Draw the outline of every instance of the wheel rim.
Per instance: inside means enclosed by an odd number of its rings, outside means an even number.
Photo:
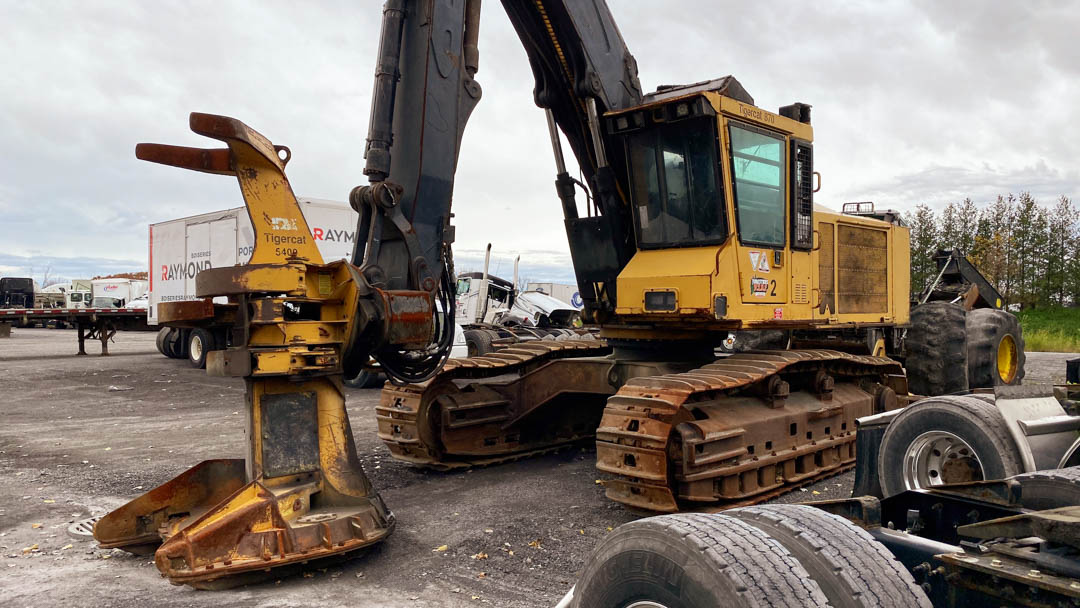
[[[192,358],[197,361],[200,360],[203,354],[203,346],[202,341],[200,336],[194,336],[191,340],[190,347],[189,347]]]
[[[638,600],[626,606],[625,608],[668,608],[662,604],[649,600]]]
[[[1006,334],[999,343],[997,351],[997,371],[1001,381],[1005,384],[1011,384],[1015,378],[1018,366],[1018,358],[1017,347],[1015,342],[1011,335]]]
[[[906,489],[917,489],[955,483],[984,480],[984,476],[982,464],[976,453],[968,443],[956,435],[945,431],[931,431],[918,436],[907,448],[904,459],[904,481]]]

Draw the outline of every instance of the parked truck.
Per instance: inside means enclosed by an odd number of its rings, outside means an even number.
[[[152,326],[160,325],[157,316],[158,303],[195,300],[195,278],[202,270],[248,263],[254,246],[254,232],[251,221],[244,206],[166,221],[149,225],[149,284],[148,323]],[[346,204],[334,201],[301,197],[298,202],[311,229],[313,239],[326,262],[351,256],[358,214]],[[226,347],[225,328],[197,329],[181,327],[163,327],[159,332],[157,343],[160,352],[174,358],[188,358],[194,367],[204,367],[206,352]]]
[[[91,293],[92,297],[91,308],[124,308],[130,302],[138,298],[147,292],[148,286],[148,281],[140,279],[118,278],[106,278],[91,280]]]

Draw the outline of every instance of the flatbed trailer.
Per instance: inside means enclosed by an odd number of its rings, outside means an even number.
[[[108,356],[108,341],[120,330],[147,330],[151,329],[147,323],[147,311],[143,308],[16,308],[12,309],[0,309],[0,337],[9,337],[12,324],[52,320],[63,321],[76,327],[78,342],[78,355],[86,355],[85,344],[86,339],[98,339],[101,343],[101,356]]]

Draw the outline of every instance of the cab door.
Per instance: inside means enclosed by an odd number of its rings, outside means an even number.
[[[728,120],[725,132],[731,176],[732,198],[737,231],[737,258],[742,302],[746,304],[783,304],[789,301],[791,276],[788,270],[787,247],[787,197],[788,181],[787,138],[780,134],[735,120]]]

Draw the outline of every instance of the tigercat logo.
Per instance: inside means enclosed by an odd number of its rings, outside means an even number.
[[[206,261],[170,264],[161,266],[161,281],[184,280],[193,277],[203,270],[211,268],[211,264],[209,260],[204,260]]]
[[[294,218],[272,217],[269,216],[265,213],[263,213],[263,219],[273,230],[294,231],[298,230],[298,224]]]

